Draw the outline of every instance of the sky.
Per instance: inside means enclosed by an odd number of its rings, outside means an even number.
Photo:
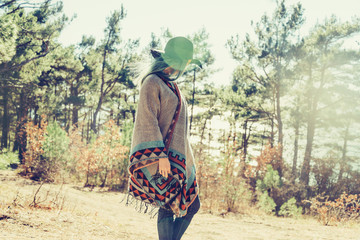
[[[271,15],[276,6],[276,0],[180,0],[176,1],[171,0],[63,0],[64,6],[64,13],[70,17],[76,14],[77,16],[63,31],[60,36],[60,40],[65,46],[79,43],[83,35],[93,35],[97,40],[103,38],[103,31],[106,26],[106,19],[112,11],[120,9],[122,3],[128,15],[122,22],[122,31],[121,36],[125,39],[140,39],[140,48],[148,44],[152,32],[159,36],[163,28],[168,28],[176,36],[190,35],[205,27],[209,35],[209,42],[216,61],[213,67],[222,69],[208,80],[219,86],[230,83],[232,72],[236,65],[225,46],[227,40],[237,34],[243,39],[246,33],[252,33],[251,22],[258,22],[264,13]],[[300,2],[304,8],[306,21],[303,27],[305,34],[316,22],[320,22],[334,14],[344,21],[350,20],[352,16],[360,15],[360,0],[287,0],[285,4],[290,5]]]

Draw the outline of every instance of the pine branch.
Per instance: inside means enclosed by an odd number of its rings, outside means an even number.
[[[0,73],[2,73],[13,70],[20,68],[28,63],[38,59],[46,56],[49,52],[49,51],[46,52],[30,59],[25,60],[22,62],[18,64],[8,67],[1,68],[1,64],[0,67]]]

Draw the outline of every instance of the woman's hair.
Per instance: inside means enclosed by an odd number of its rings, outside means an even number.
[[[148,76],[154,73],[163,71],[164,69],[168,67],[168,66],[165,62],[162,57],[155,57],[150,59],[150,58],[142,56],[144,57],[136,62],[129,65],[130,69],[134,78],[135,78],[134,83],[140,87],[146,78]]]
[[[143,61],[140,61],[132,67],[134,75],[137,76],[135,82],[135,83],[139,84],[139,88],[142,85],[147,76],[159,72],[161,72],[169,66],[164,60],[159,52],[154,50],[151,50],[152,57],[152,62],[146,61],[143,58]],[[182,71],[177,74],[173,76],[169,76],[169,79],[174,80],[175,80],[181,76],[184,72],[185,71]]]
[[[154,73],[163,71],[165,69],[170,66],[167,65],[169,64],[166,64],[162,57],[157,57],[159,58],[155,58],[155,59],[148,70],[143,76],[140,76],[140,86],[143,83],[147,76],[148,76]]]

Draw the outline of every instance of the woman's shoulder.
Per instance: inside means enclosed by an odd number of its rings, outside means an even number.
[[[144,86],[151,87],[160,87],[164,84],[163,83],[162,79],[155,74],[151,74],[149,75],[145,78],[143,83],[142,86],[143,88]]]

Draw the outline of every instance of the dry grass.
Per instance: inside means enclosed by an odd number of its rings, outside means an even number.
[[[121,201],[124,195],[120,193],[106,192],[97,189],[89,190],[70,185],[51,185],[47,184],[41,185],[19,177],[9,171],[0,171],[0,239],[114,239],[157,239],[156,226],[156,219],[150,219],[148,215],[138,213],[131,207],[126,207]],[[272,239],[352,239],[356,240],[360,239],[360,226],[354,222],[339,226],[323,226],[315,220],[306,218],[296,219],[279,218],[263,215],[254,215],[249,213],[245,215],[228,214],[220,216],[201,212],[195,216],[191,225],[182,240],[253,239],[251,240]]]

